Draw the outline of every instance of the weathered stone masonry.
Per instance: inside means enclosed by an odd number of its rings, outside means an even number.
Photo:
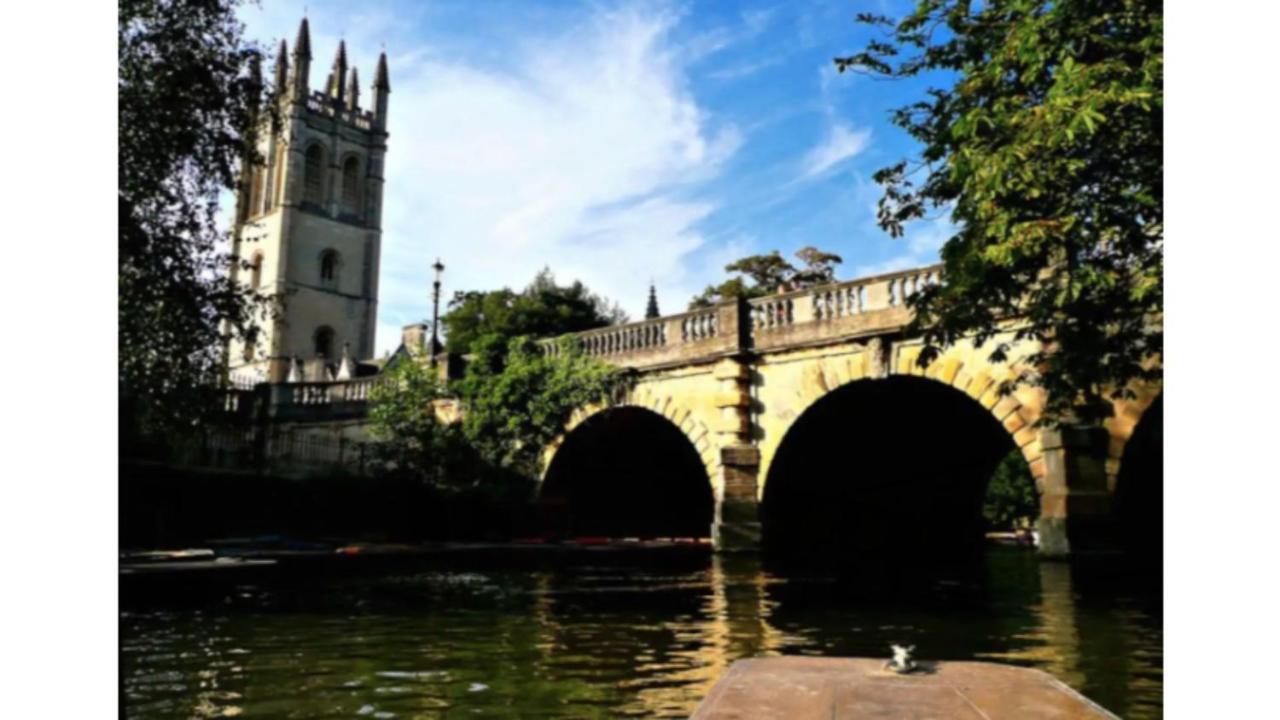
[[[1041,495],[1042,552],[1059,556],[1100,543],[1124,446],[1142,412],[1158,394],[1159,388],[1139,388],[1138,399],[1117,403],[1116,416],[1102,429],[1065,428],[1054,431],[1035,427],[1045,403],[1042,390],[1024,387],[1002,396],[1001,384],[1017,375],[1016,361],[1035,348],[1014,340],[1012,330],[995,340],[1011,342],[1012,364],[992,364],[988,350],[963,341],[947,349],[925,368],[918,365],[921,342],[902,333],[911,316],[905,302],[920,287],[939,281],[940,268],[935,266],[861,279],[587,332],[576,336],[586,354],[639,372],[631,394],[618,402],[654,409],[680,428],[700,452],[717,502],[712,537],[720,550],[753,549],[760,541],[758,510],[773,459],[790,426],[810,406],[830,392],[849,383],[898,375],[918,376],[951,386],[979,403],[1004,428],[1027,461]],[[577,413],[566,434],[587,417],[605,408],[592,406]],[[548,466],[559,446],[559,440],[545,454]]]

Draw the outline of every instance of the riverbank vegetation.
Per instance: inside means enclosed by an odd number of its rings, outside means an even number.
[[[118,372],[122,441],[135,429],[152,433],[193,426],[215,409],[214,397],[203,390],[217,378],[226,333],[243,332],[260,305],[231,279],[228,234],[217,226],[220,193],[237,189],[237,169],[252,144],[252,133],[264,91],[258,75],[261,52],[243,38],[243,28],[236,18],[239,0],[123,0],[118,9],[118,168]]]
[[[524,497],[538,474],[544,449],[562,432],[577,408],[606,402],[626,385],[626,372],[585,356],[575,344],[560,340],[551,353],[535,340],[626,320],[616,305],[589,291],[580,281],[559,286],[549,271],[543,270],[524,291],[458,292],[444,319],[449,349],[465,357],[464,375],[452,381],[442,380],[425,354],[403,357],[387,370],[387,379],[371,396],[370,414],[377,455],[388,473],[412,476],[443,492],[481,495],[505,500]]]
[[[1027,464],[1020,451],[1015,449],[1011,451],[1000,461],[987,485],[983,505],[983,516],[991,529],[1008,530],[1029,527],[1039,515],[1040,505],[1038,492]]]

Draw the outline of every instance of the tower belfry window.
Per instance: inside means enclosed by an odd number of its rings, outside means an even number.
[[[332,357],[332,350],[334,338],[334,331],[329,326],[322,326],[316,330],[314,337],[314,347],[316,355],[327,358]]]
[[[320,263],[320,280],[323,285],[331,285],[336,284],[339,261],[339,257],[337,252],[333,250],[326,250],[321,254]]]
[[[306,150],[304,173],[304,201],[318,205],[324,204],[324,148],[318,144],[313,144]]]
[[[355,157],[350,157],[344,162],[342,170],[342,209],[345,214],[358,215],[360,210],[359,193],[359,160]]]
[[[248,215],[253,216],[258,215],[263,211],[264,169],[260,166],[255,165],[251,170],[251,179],[249,208]]]

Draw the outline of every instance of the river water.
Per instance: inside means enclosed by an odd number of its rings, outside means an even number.
[[[374,572],[320,572],[210,589],[172,599],[150,593],[145,604],[125,598],[121,614],[121,679],[128,718],[203,718],[686,717],[736,658],[779,654],[886,657],[889,642],[914,643],[921,658],[990,660],[1042,668],[1124,718],[1153,718],[1162,715],[1162,640],[1159,580],[1112,568],[1095,570],[1038,560],[1026,551],[1000,547],[975,567],[913,575],[913,582],[848,579],[767,569],[757,558],[680,554],[667,557],[613,555],[606,551],[520,563],[492,561],[408,562]]]

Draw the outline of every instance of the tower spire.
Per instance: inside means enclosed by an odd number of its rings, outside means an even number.
[[[375,89],[380,89],[390,92],[389,77],[385,51],[380,54],[375,74],[375,78],[372,87]]]
[[[298,102],[304,102],[309,92],[309,79],[311,55],[309,24],[305,15],[300,24],[293,51],[293,76],[292,91],[293,99]]]
[[[304,16],[300,24],[295,42],[294,57],[304,57],[309,61],[312,57],[311,52],[309,26],[308,19]]]
[[[645,319],[651,319],[658,318],[660,313],[656,296],[656,290],[654,285],[651,281],[649,292],[648,301],[645,313]]]
[[[281,97],[286,93],[288,72],[288,68],[287,45],[285,40],[281,39],[278,48],[275,60],[274,71],[274,84],[273,89],[276,96]]]
[[[359,108],[359,85],[357,68],[352,67],[350,71],[350,78],[346,95],[348,105],[353,109]]]
[[[385,52],[381,52],[379,58],[373,83],[374,109],[375,123],[377,128],[385,130],[386,126],[390,88],[386,56]]]
[[[347,66],[347,60],[345,48],[345,40],[340,40],[334,60],[332,72],[332,83],[328,90],[329,94],[339,102],[343,102],[344,98],[344,86],[346,82]]]

